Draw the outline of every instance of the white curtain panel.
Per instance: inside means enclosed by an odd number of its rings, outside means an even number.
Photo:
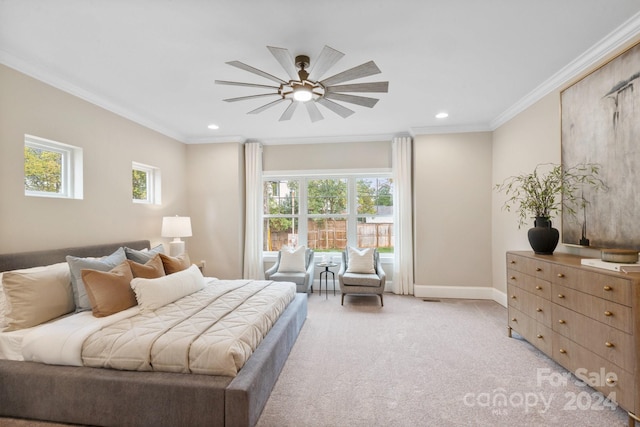
[[[395,137],[392,142],[392,164],[394,184],[394,226],[395,230],[394,255],[393,292],[402,295],[414,295],[413,241],[412,170],[412,141],[410,137]]]
[[[246,210],[244,265],[243,278],[248,279],[260,280],[264,278],[263,255],[263,239],[262,196],[262,144],[254,142],[245,144]]]

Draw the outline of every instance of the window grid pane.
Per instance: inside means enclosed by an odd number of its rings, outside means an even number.
[[[143,170],[133,169],[132,174],[133,199],[139,201],[150,201],[148,187],[149,189],[149,173]]]
[[[278,251],[284,246],[297,247],[298,243],[298,234],[299,230],[297,218],[293,217],[286,218],[286,217],[272,217],[264,219],[264,236],[263,240],[264,244],[263,250],[268,251]]]
[[[347,179],[314,179],[308,181],[307,188],[308,214],[320,214],[324,215],[343,214],[348,213],[347,184]]]
[[[308,247],[320,252],[325,251],[340,251],[346,248],[347,244],[348,228],[348,223],[347,218],[335,217],[330,218],[310,218],[308,221],[308,234],[307,232]]]
[[[273,180],[264,182],[264,214],[271,215],[297,215],[299,211],[298,191],[299,183],[297,180],[292,181],[282,180]]]
[[[25,191],[32,192],[53,193],[51,194],[62,195],[66,194],[64,183],[64,174],[63,153],[61,152],[25,145],[24,150],[24,177]]]

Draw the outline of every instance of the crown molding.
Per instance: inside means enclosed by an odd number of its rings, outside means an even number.
[[[463,125],[440,126],[433,126],[411,127],[409,134],[413,137],[423,135],[446,134],[459,133],[486,132],[494,130],[487,124],[461,124]]]
[[[155,131],[168,137],[184,143],[187,141],[185,136],[140,115],[115,103],[79,87],[57,76],[45,69],[45,67],[35,67],[18,57],[0,49],[0,63],[20,72],[35,79],[104,109],[147,128]]]
[[[491,121],[490,126],[491,130],[495,130],[528,108],[548,94],[561,87],[576,77],[586,72],[613,52],[631,41],[640,34],[640,12],[630,18],[609,34],[548,79],[508,109]]]
[[[249,140],[243,136],[239,135],[230,135],[232,136],[208,137],[203,137],[187,138],[184,142],[187,144],[213,144],[232,143],[236,143],[243,144]]]
[[[385,141],[391,141],[397,134],[375,134],[373,135],[358,135],[336,136],[301,137],[281,138],[260,138],[259,141],[264,145],[289,145],[294,144],[298,145],[311,144],[338,143],[366,142]]]

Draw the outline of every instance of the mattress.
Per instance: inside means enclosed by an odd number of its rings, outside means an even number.
[[[210,279],[203,289],[152,311],[143,312],[136,306],[108,317],[96,318],[89,312],[81,312],[38,327],[22,336],[22,353],[25,360],[58,365],[85,366],[125,370],[174,372],[235,376],[256,348],[295,295],[295,284],[286,282]]]

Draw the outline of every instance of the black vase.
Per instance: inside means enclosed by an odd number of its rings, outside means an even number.
[[[536,254],[553,254],[559,240],[559,231],[555,228],[553,228],[550,220],[545,217],[537,217],[534,221],[534,227],[528,230],[528,238],[532,248]]]

